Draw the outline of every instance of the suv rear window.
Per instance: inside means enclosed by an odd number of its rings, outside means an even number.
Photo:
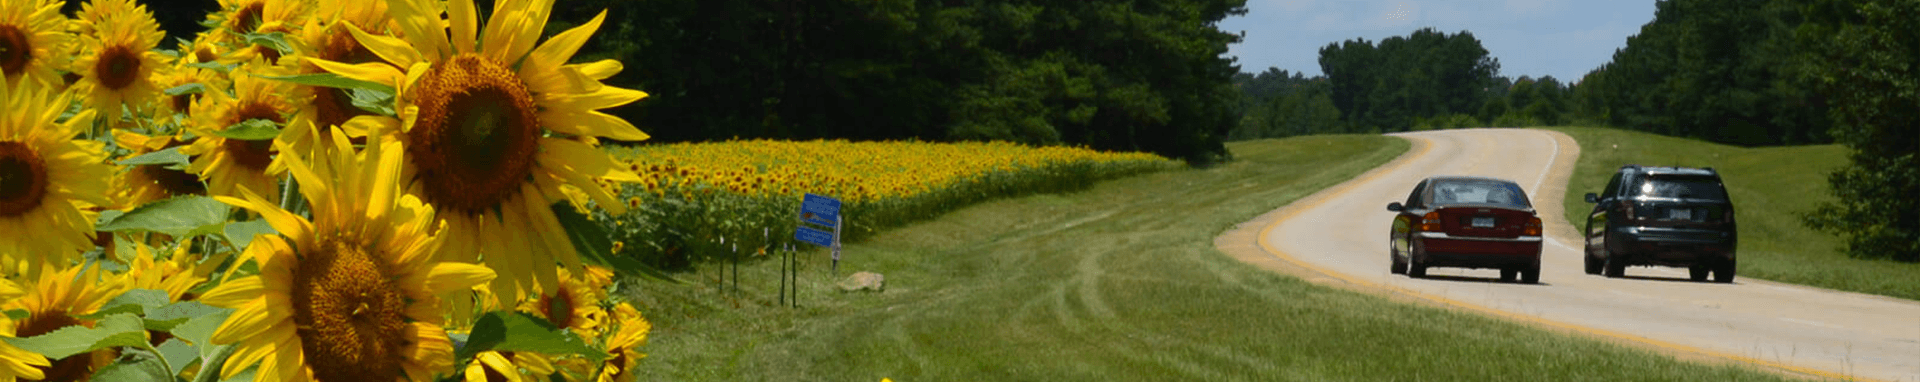
[[[1704,199],[1713,200],[1727,200],[1728,198],[1718,179],[1714,177],[1700,176],[1657,176],[1651,176],[1638,188],[1634,190],[1634,195],[1667,198]]]

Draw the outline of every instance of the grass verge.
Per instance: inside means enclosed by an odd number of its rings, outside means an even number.
[[[1229,144],[1238,160],[1216,168],[1167,171],[1103,182],[1080,192],[1031,196],[987,202],[886,232],[846,248],[840,274],[866,269],[887,275],[887,291],[879,294],[830,292],[824,252],[803,253],[802,309],[773,307],[779,262],[757,261],[741,266],[741,292],[717,292],[712,265],[679,276],[684,284],[644,283],[624,288],[656,325],[640,371],[643,380],[831,380],[835,381],[1016,380],[1779,380],[1778,375],[1727,365],[1704,365],[1592,339],[1572,338],[1500,320],[1326,287],[1251,267],[1213,249],[1212,238],[1232,226],[1386,162],[1408,149],[1405,140],[1381,136],[1316,136]]]
[[[1841,251],[1843,242],[1839,237],[1805,227],[1799,218],[1820,203],[1832,200],[1827,184],[1828,173],[1846,164],[1844,146],[1830,145],[1747,148],[1617,129],[1572,127],[1550,129],[1567,133],[1580,143],[1582,151],[1564,201],[1568,219],[1578,229],[1584,227],[1585,216],[1593,207],[1582,199],[1585,193],[1600,191],[1612,173],[1625,164],[1701,167],[1712,167],[1719,171],[1735,205],[1740,239],[1738,251],[1739,276],[1908,299],[1920,299],[1920,264],[1850,258]]]

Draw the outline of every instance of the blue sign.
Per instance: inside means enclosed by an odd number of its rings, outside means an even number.
[[[833,233],[803,226],[796,228],[794,238],[797,240],[826,247],[831,247],[833,243]]]
[[[809,193],[804,196],[801,208],[801,217],[802,221],[826,227],[835,227],[837,222],[841,204],[839,200]]]

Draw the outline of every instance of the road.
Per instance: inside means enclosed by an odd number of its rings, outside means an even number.
[[[1328,189],[1276,211],[1267,223],[1245,229],[1259,229],[1258,246],[1265,254],[1324,278],[1329,277],[1366,289],[1404,295],[1520,321],[1642,344],[1679,353],[1729,359],[1800,373],[1846,379],[1920,382],[1920,302],[1740,278],[1733,284],[1689,282],[1684,269],[1633,267],[1622,280],[1583,274],[1578,231],[1563,221],[1561,203],[1567,178],[1579,153],[1574,141],[1563,134],[1543,130],[1475,129],[1397,134],[1413,142],[1413,148],[1401,158],[1346,183]],[[1388,232],[1393,214],[1384,209],[1388,202],[1402,200],[1417,181],[1433,175],[1473,175],[1511,179],[1527,189],[1549,232],[1543,255],[1541,284],[1529,285],[1498,282],[1498,271],[1433,268],[1429,280],[1389,274]]]

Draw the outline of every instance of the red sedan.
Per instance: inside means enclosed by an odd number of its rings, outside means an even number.
[[[1422,180],[1412,191],[1405,202],[1391,202],[1386,209],[1397,213],[1391,231],[1391,272],[1424,278],[1429,267],[1491,268],[1501,269],[1501,281],[1513,281],[1517,277],[1524,283],[1538,283],[1542,242],[1542,223],[1521,187],[1511,181],[1484,177],[1440,176]]]

